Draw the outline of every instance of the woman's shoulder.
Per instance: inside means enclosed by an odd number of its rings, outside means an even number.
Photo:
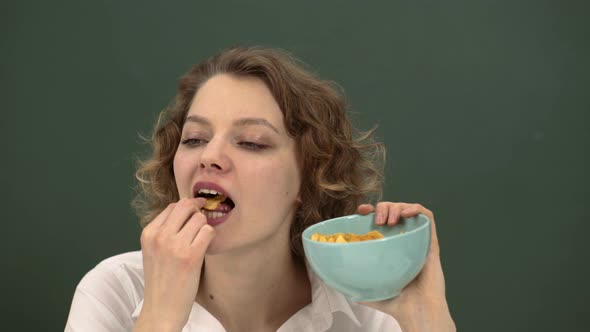
[[[116,255],[105,259],[98,264],[95,269],[115,269],[124,267],[125,268],[130,268],[136,270],[138,269],[143,270],[142,261],[142,251],[133,251]]]
[[[130,296],[134,297],[135,293],[140,292],[143,296],[143,284],[144,282],[142,256],[141,251],[135,251],[116,255],[105,259],[99,263],[84,276],[78,285],[78,289],[95,292],[98,289],[104,291],[106,286],[112,289],[123,290]]]
[[[71,331],[92,331],[97,330],[99,326],[109,330],[125,330],[133,326],[132,314],[143,299],[143,289],[144,281],[141,251],[137,251],[117,255],[106,259],[99,263],[82,278],[77,287],[74,295],[67,323],[66,330]]]

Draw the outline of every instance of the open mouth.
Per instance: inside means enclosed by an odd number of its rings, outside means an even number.
[[[215,219],[220,218],[224,216],[232,210],[236,206],[232,199],[224,194],[213,189],[202,188],[195,193],[195,197],[204,197],[207,201],[203,208],[203,212],[208,219]]]

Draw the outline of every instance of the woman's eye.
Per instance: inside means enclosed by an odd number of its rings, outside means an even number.
[[[237,144],[239,145],[246,149],[251,150],[262,150],[268,147],[267,145],[260,144],[252,142],[246,141],[242,141]]]
[[[180,142],[184,145],[191,146],[199,146],[205,143],[206,143],[206,141],[202,139],[194,138],[188,138],[183,140]]]

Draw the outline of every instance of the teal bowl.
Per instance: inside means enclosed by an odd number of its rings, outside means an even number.
[[[414,279],[423,267],[429,250],[431,226],[429,218],[421,214],[416,217],[401,219],[397,226],[377,226],[374,222],[374,213],[366,215],[352,215],[326,220],[308,227],[303,231],[303,245],[306,258],[313,271],[329,286],[344,294],[354,302],[364,302],[384,300],[398,296],[403,288]],[[312,241],[311,237],[314,233],[331,234],[340,232],[347,233],[363,234],[376,229],[383,234],[384,238],[375,240],[347,243],[331,243]]]

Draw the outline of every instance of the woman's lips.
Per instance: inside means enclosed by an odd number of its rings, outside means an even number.
[[[206,209],[201,210],[207,218],[207,223],[213,226],[219,225],[227,220],[231,212],[235,207],[235,203],[230,197],[229,193],[222,187],[214,182],[204,181],[198,181],[193,187],[193,195],[198,198],[199,196],[206,198],[212,194],[221,194],[227,198],[216,206],[212,205],[210,210]],[[202,196],[199,193],[200,190],[202,192]],[[212,189],[216,192],[211,192]]]
[[[196,197],[199,191],[199,190],[204,189],[209,190],[213,190],[227,197],[231,196],[224,188],[217,184],[213,182],[205,181],[198,181],[193,187],[193,196]]]

